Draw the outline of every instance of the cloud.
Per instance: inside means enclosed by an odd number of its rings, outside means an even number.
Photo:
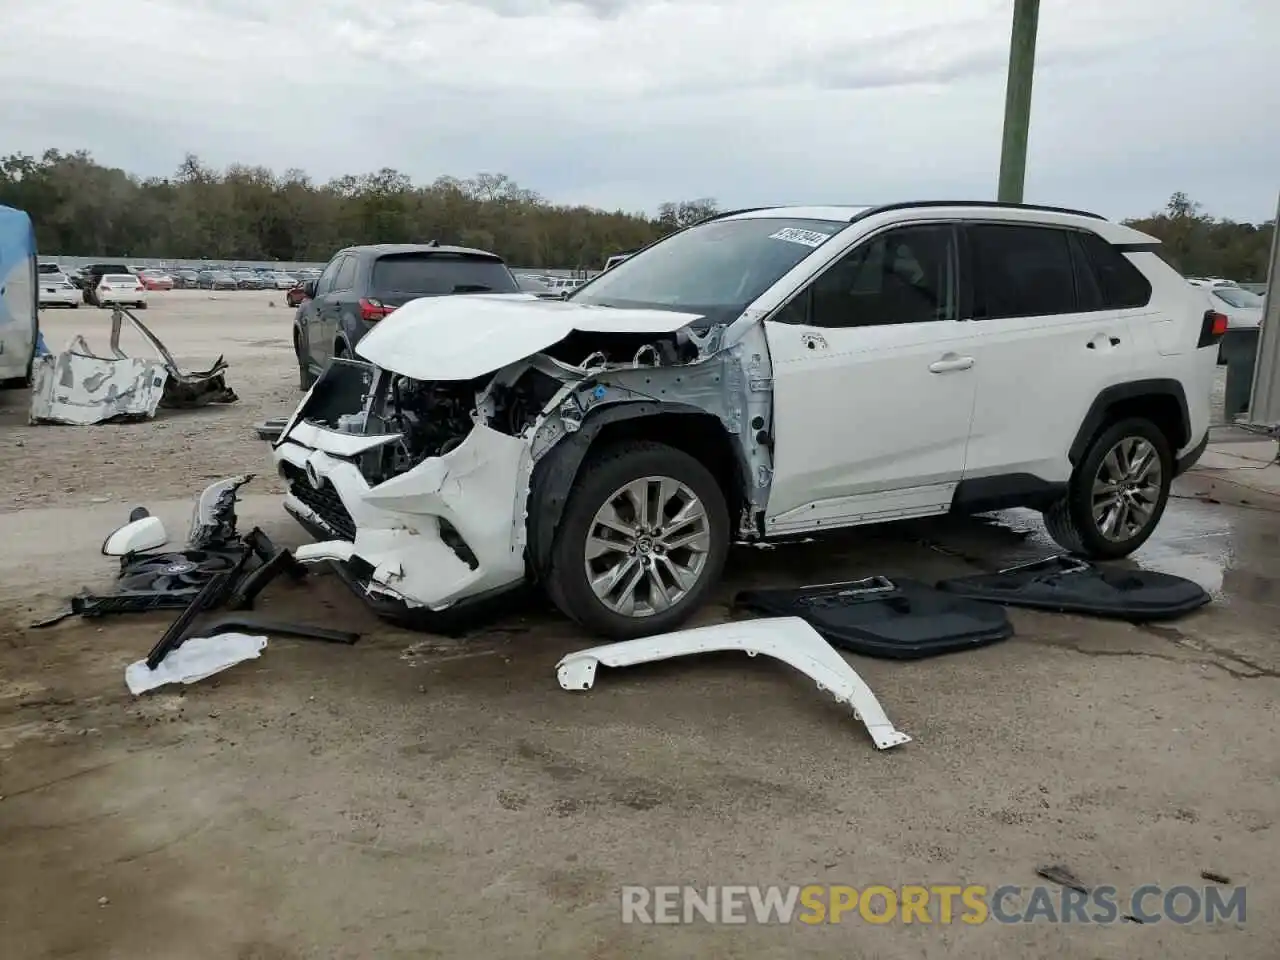
[[[0,79],[14,93],[0,99],[5,150],[89,149],[101,160],[144,175],[167,174],[189,150],[216,165],[238,162],[305,169],[318,179],[391,165],[420,180],[498,170],[556,201],[652,210],[662,200],[714,195],[724,204],[992,196],[996,180],[1012,2],[957,0],[890,4],[868,0],[684,0],[115,0],[108,4],[47,0],[11,6],[0,41]],[[1280,4],[1265,0],[1226,0],[1210,7],[1192,0],[1076,0],[1042,5],[1028,170],[1027,199],[1084,206],[1115,216],[1142,214],[1183,189],[1216,214],[1260,221],[1273,215],[1280,165],[1280,129],[1272,120],[1280,99],[1268,38],[1280,35]]]

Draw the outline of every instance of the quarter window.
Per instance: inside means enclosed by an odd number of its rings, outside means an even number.
[[[326,293],[333,288],[335,279],[341,267],[346,261],[346,256],[339,256],[330,262],[326,267],[318,279],[316,290],[318,296]]]
[[[780,322],[800,323],[826,328],[854,327],[955,320],[956,316],[956,283],[954,230],[949,225],[926,225],[888,230],[859,245],[829,267],[781,311],[777,318]]]
[[[348,255],[338,271],[333,287],[334,291],[341,291],[350,290],[354,285],[357,257],[352,255]]]
[[[974,292],[974,320],[983,320],[1067,314],[1078,312],[1075,278],[1067,231],[1046,227],[1005,224],[974,224],[968,227],[972,264]]]
[[[1079,236],[1081,244],[1087,255],[1099,282],[1103,297],[1104,309],[1124,309],[1141,307],[1147,305],[1152,293],[1151,285],[1145,276],[1124,254],[1098,235],[1083,231]]]

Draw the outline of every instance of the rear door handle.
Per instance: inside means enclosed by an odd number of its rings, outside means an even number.
[[[930,364],[928,369],[933,373],[941,373],[966,370],[971,369],[975,362],[973,357],[961,357],[954,354],[947,354],[942,358]]]

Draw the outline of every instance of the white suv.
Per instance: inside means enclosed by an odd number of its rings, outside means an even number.
[[[1163,514],[1172,478],[1193,463],[1206,445],[1216,346],[1227,321],[1156,254],[1157,240],[1094,215],[1055,208],[964,202],[925,202],[866,208],[820,207],[756,209],[720,215],[666,237],[603,273],[562,302],[524,295],[443,297],[410,302],[375,326],[355,349],[363,361],[337,361],[310,390],[273,449],[289,489],[286,508],[323,540],[300,549],[300,560],[334,562],[384,612],[455,610],[532,579],[565,613],[602,636],[626,638],[673,629],[707,599],[732,543],[794,537],[873,522],[1023,506],[1042,510],[1050,533],[1067,551],[1102,560],[1128,555],[1148,538]]]

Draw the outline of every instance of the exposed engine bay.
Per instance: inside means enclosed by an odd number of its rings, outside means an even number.
[[[657,339],[644,335],[575,332],[536,357],[486,376],[466,381],[421,381],[352,360],[335,360],[325,375],[328,400],[302,410],[302,420],[319,426],[361,436],[398,435],[398,439],[362,454],[361,470],[371,483],[378,483],[403,474],[426,459],[446,455],[461,445],[477,422],[516,438],[528,434],[568,382],[583,381],[610,370],[634,370],[677,365],[696,360],[699,352],[691,339],[674,335]]]
[[[437,611],[511,587],[545,569],[548,548],[579,468],[601,430],[644,428],[649,417],[677,417],[658,430],[698,421],[738,510],[737,537],[760,537],[771,475],[772,372],[762,326],[753,315],[732,326],[707,325],[700,316],[651,309],[577,308],[567,304],[474,296],[411,302],[356,344],[361,360],[333,359],[280,434],[272,454],[290,489],[284,507],[320,540],[296,553],[303,562],[333,561],[351,574],[367,597]]]

